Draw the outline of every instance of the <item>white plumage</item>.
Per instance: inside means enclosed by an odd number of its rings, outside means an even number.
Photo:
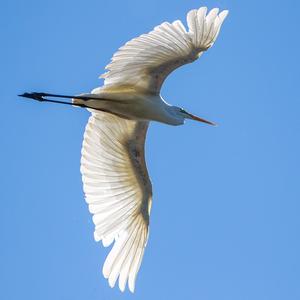
[[[214,124],[189,113],[181,108],[170,105],[164,101],[160,94],[161,87],[168,74],[182,65],[193,62],[205,51],[213,45],[219,33],[222,24],[229,11],[224,10],[219,14],[219,9],[215,8],[208,13],[204,6],[197,10],[192,10],[187,14],[188,32],[182,23],[178,20],[172,23],[164,22],[148,34],[144,34],[128,42],[113,55],[111,62],[106,68],[108,72],[103,75],[104,81],[104,86],[94,89],[92,93],[75,96],[73,100],[73,105],[88,108],[92,114],[86,127],[82,150],[81,168],[85,197],[93,217],[95,228],[94,236],[96,241],[102,240],[104,246],[114,244],[103,266],[103,273],[112,288],[119,278],[119,288],[124,292],[127,282],[130,292],[134,291],[136,277],[140,267],[148,237],[149,229],[149,220],[152,198],[152,189],[145,162],[144,149],[146,132],[150,121],[156,121],[172,125],[182,125],[185,119],[192,119],[210,124]],[[74,97],[42,93],[26,93],[20,96],[42,101],[71,104],[63,101],[49,100],[42,97],[59,97],[70,98]]]
[[[86,199],[95,224],[95,240],[102,240],[104,246],[108,246],[115,240],[113,247],[104,264],[103,271],[104,276],[107,280],[112,288],[119,276],[119,288],[123,291],[128,280],[129,289],[133,292],[137,273],[142,259],[148,236],[149,217],[152,198],[152,190],[146,167],[144,156],[144,149],[145,137],[149,121],[154,120],[175,125],[182,124],[183,120],[189,116],[178,116],[176,111],[171,117],[169,110],[174,107],[167,104],[160,96],[160,89],[167,75],[179,66],[192,62],[198,58],[203,52],[213,45],[219,33],[222,23],[227,15],[228,11],[223,11],[218,15],[219,9],[213,9],[206,15],[207,9],[203,7],[197,10],[192,10],[187,14],[188,32],[179,19],[171,24],[166,22],[158,26],[152,31],[128,42],[114,54],[111,63],[105,68],[109,71],[101,76],[105,79],[103,87],[94,89],[91,93],[103,100],[75,100],[75,103],[88,103],[88,106],[108,111],[113,113],[101,112],[93,110],[85,132],[82,152],[81,169]]]
[[[85,131],[82,151],[81,168],[85,194],[95,226],[95,241],[102,240],[104,246],[108,246],[115,240],[114,246],[107,258],[103,267],[104,278],[108,278],[110,286],[114,286],[119,275],[119,287],[123,291],[128,280],[129,290],[134,291],[134,283],[141,261],[147,240],[152,191],[144,159],[144,146],[145,136],[149,123],[123,119],[108,113],[98,112],[93,114],[90,118]]]
[[[142,35],[129,41],[123,46],[113,55],[111,63],[105,67],[110,71],[100,76],[105,79],[105,86],[93,91],[96,93],[110,86],[132,86],[143,89],[158,95],[162,84],[169,73],[180,66],[194,61],[206,50],[213,45],[219,33],[221,26],[229,11],[223,11],[218,15],[219,9],[215,8],[210,11],[206,17],[207,8],[203,7],[198,10],[191,10],[187,16],[189,29],[188,33],[180,20],[175,21],[172,23],[165,22],[155,28],[150,33]]]

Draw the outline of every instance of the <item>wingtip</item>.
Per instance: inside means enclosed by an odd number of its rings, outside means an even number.
[[[112,276],[109,276],[108,281],[110,287],[113,288],[114,288],[116,282],[116,278]]]
[[[120,277],[119,280],[119,284],[118,285],[121,292],[124,293],[125,291],[126,286],[126,282],[124,283],[120,281]]]
[[[223,10],[220,14],[219,12],[219,17],[223,20],[228,16],[229,12],[229,10]]]
[[[133,294],[134,294],[135,290],[135,286],[130,286],[129,284],[129,288],[128,286],[130,292]]]

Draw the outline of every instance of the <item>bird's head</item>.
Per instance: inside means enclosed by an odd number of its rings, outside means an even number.
[[[182,125],[185,119],[190,119],[201,122],[211,125],[216,126],[216,124],[203,118],[199,117],[188,112],[182,108],[174,106],[174,113],[175,113],[177,118],[182,121]]]

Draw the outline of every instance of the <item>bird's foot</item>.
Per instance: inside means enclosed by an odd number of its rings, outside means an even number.
[[[42,97],[44,97],[48,94],[42,93],[35,92],[31,93],[27,93],[21,94],[18,96],[23,97],[36,100],[37,101],[42,101],[46,100]]]

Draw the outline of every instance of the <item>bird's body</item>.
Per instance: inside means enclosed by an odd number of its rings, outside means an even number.
[[[72,103],[79,104],[84,104],[91,108],[95,108],[103,111],[108,112],[127,119],[141,121],[155,121],[171,125],[180,125],[184,123],[184,118],[176,115],[176,108],[168,104],[160,95],[146,94],[141,91],[126,89],[122,88],[109,91],[101,92],[94,94],[82,94],[87,97],[96,97],[100,100],[93,99],[89,100],[74,99]]]
[[[88,108],[92,114],[88,122],[85,132],[82,150],[81,169],[85,197],[93,217],[95,228],[94,236],[97,241],[102,240],[104,246],[114,244],[103,266],[103,273],[112,288],[119,277],[119,288],[124,291],[127,281],[130,291],[134,291],[135,281],[141,262],[148,237],[149,218],[152,200],[152,188],[145,163],[144,148],[146,133],[150,120],[172,125],[182,125],[185,119],[192,119],[210,124],[214,124],[189,113],[181,108],[170,105],[164,101],[160,94],[161,86],[170,72],[183,65],[194,61],[213,45],[219,33],[222,24],[228,12],[212,9],[207,15],[207,9],[203,7],[197,10],[190,11],[187,16],[188,32],[180,20],[170,23],[166,22],[158,26],[152,31],[128,42],[115,53],[110,64],[106,67],[109,71],[101,76],[105,78],[104,86],[94,89],[91,93],[73,97],[73,105]],[[45,96],[62,97],[58,95],[40,93],[22,95],[40,101],[51,101],[44,98]],[[56,103],[67,103],[55,100]],[[63,96],[68,99],[72,96]]]

